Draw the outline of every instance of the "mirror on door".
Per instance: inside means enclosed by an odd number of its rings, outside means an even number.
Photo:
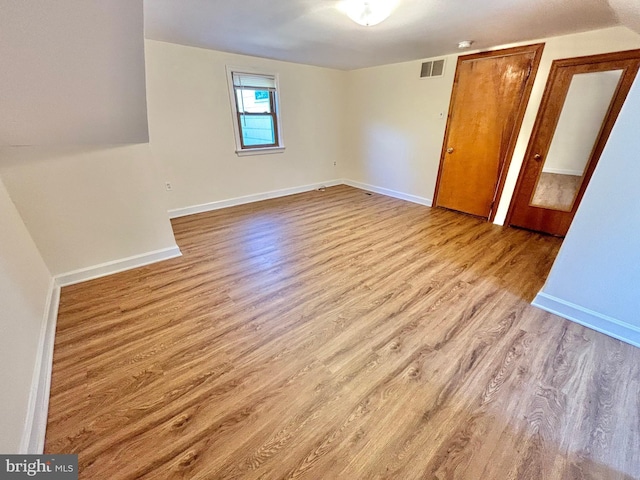
[[[608,111],[617,89],[623,70],[612,70],[588,73],[581,73],[573,75],[565,101],[547,154],[530,201],[531,206],[563,211],[571,211],[583,181],[586,168]]]

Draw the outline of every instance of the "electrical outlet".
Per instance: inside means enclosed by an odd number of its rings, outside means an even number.
[[[172,184],[170,182],[166,182],[165,185],[166,190],[168,191],[172,191]]]
[[[337,164],[336,160],[335,162],[334,160],[333,165],[336,166]]]

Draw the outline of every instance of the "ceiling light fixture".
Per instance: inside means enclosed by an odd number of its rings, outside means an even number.
[[[473,41],[465,40],[466,41],[461,41],[458,43],[458,47],[459,49],[463,49],[470,48],[473,43],[474,43]]]
[[[397,0],[344,0],[341,5],[341,9],[345,12],[350,19],[363,26],[373,26],[380,23],[390,16],[397,4]]]

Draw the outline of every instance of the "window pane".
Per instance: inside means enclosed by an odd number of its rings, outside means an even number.
[[[270,95],[268,90],[261,90],[236,88],[237,104],[239,113],[271,113],[271,108]]]
[[[243,143],[245,147],[264,145],[275,145],[275,133],[273,121],[273,117],[270,115],[240,115],[241,128],[242,132]]]

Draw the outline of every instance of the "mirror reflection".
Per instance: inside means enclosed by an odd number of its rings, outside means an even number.
[[[549,150],[547,154],[530,205],[555,210],[571,211],[583,181],[584,174],[604,120],[622,74],[622,70],[577,74],[573,76],[563,108]]]

